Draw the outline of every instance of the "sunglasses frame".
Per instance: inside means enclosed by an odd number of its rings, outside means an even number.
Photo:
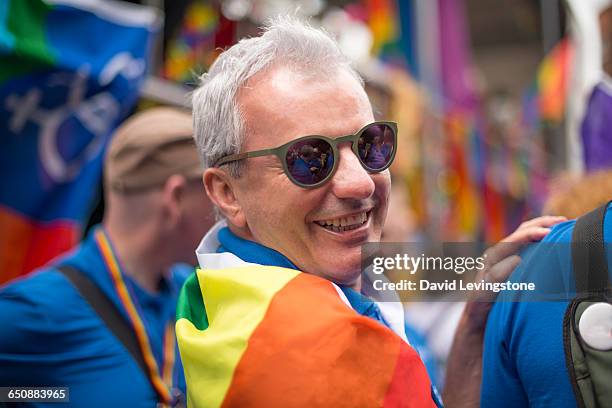
[[[340,158],[338,146],[341,143],[351,142],[351,148],[353,152],[357,157],[363,168],[370,173],[379,173],[390,167],[394,160],[397,149],[397,123],[390,121],[376,121],[363,126],[357,133],[335,138],[331,138],[320,135],[313,135],[305,136],[295,139],[275,148],[266,149],[229,155],[221,158],[212,167],[219,167],[224,164],[249,158],[273,155],[279,159],[288,178],[295,184],[303,188],[312,189],[320,186],[330,180],[336,172],[338,166],[339,160],[334,159],[333,167],[327,176],[315,184],[304,184],[295,179],[290,172],[286,160],[287,153],[290,147],[299,142],[308,139],[320,139],[325,141],[331,146],[334,158]],[[386,125],[390,127],[393,132],[395,143],[389,162],[383,167],[378,169],[374,169],[367,167],[359,156],[358,145],[359,137],[370,127],[375,125]]]

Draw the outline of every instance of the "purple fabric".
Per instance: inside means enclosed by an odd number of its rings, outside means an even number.
[[[447,108],[461,108],[472,111],[477,105],[477,101],[475,93],[475,88],[470,70],[471,60],[470,52],[469,35],[466,25],[465,6],[463,0],[438,0],[439,25],[440,29],[441,70],[444,95],[447,101]]]
[[[585,165],[585,170],[590,171],[612,167],[612,88],[606,84],[600,83],[594,89],[589,100],[586,113],[581,128],[581,134],[583,145],[583,150]]]

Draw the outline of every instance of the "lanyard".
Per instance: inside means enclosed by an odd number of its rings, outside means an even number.
[[[166,404],[170,404],[173,399],[169,390],[172,384],[172,375],[175,357],[174,330],[174,325],[170,322],[166,327],[163,340],[163,354],[161,374],[151,348],[150,342],[143,322],[129,293],[126,285],[118,262],[108,238],[102,229],[98,229],[94,236],[96,242],[102,255],[106,268],[110,275],[119,299],[127,313],[131,324],[134,330],[145,362],[148,370],[149,378],[156,392]]]

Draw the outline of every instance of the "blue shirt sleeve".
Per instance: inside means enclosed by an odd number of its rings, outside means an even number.
[[[528,400],[518,376],[516,367],[509,354],[509,348],[506,340],[508,336],[506,322],[508,318],[508,303],[497,303],[492,310],[487,324],[484,343],[483,370],[481,393],[481,407],[528,407]]]
[[[39,374],[44,370],[31,370],[35,364],[45,365],[45,359],[49,356],[49,348],[56,345],[57,339],[50,335],[56,330],[53,317],[59,314],[58,305],[49,304],[45,299],[56,297],[48,291],[56,291],[63,292],[61,277],[46,273],[19,281],[0,290],[0,319],[3,335],[0,336],[0,384],[7,386],[11,385],[40,384],[52,385],[49,378],[41,378]]]

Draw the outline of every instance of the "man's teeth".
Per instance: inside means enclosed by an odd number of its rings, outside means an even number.
[[[316,221],[316,223],[325,228],[336,232],[340,232],[355,229],[361,226],[366,222],[368,218],[368,213],[364,212],[359,214],[347,217],[341,218],[332,219],[328,220]]]

